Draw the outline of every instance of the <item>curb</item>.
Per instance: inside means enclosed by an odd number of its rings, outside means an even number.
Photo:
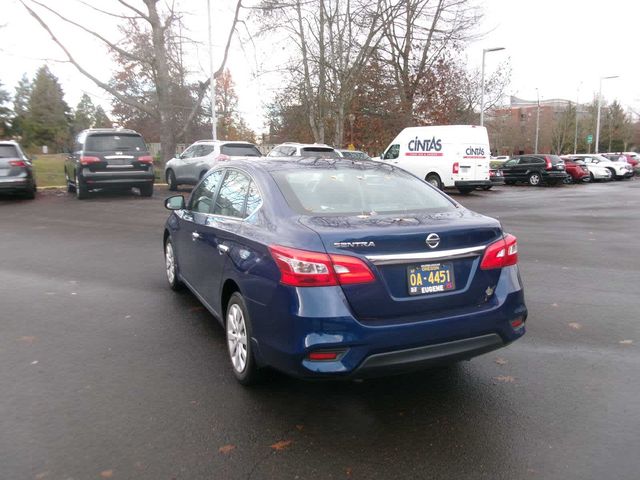
[[[61,185],[59,186],[49,186],[37,187],[38,192],[39,191],[56,190],[62,189],[66,189],[68,187],[65,185]],[[154,186],[160,186],[165,187],[169,185],[165,183],[164,183],[154,183]]]

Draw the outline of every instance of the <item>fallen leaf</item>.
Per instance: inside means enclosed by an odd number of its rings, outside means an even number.
[[[619,344],[626,345],[631,345],[633,344],[633,340],[627,339],[620,341]]]
[[[583,326],[579,323],[575,322],[572,322],[568,324],[569,327],[575,330],[580,330],[582,327]]]
[[[41,480],[47,477],[49,473],[50,472],[46,471],[35,475],[35,479],[37,480]]]
[[[105,470],[101,472],[100,475],[103,478],[112,478],[113,476],[113,470]]]
[[[494,377],[494,380],[505,383],[513,383],[515,380],[516,379],[512,376],[496,376],[498,377]]]
[[[508,363],[508,361],[500,357],[499,357],[495,359],[495,363],[499,365],[504,365]]]
[[[277,451],[281,451],[287,448],[291,445],[293,441],[291,440],[281,440],[272,445],[271,446],[272,449]]]
[[[218,452],[226,455],[236,448],[235,445],[232,445],[228,444],[230,445],[225,445],[219,448]]]
[[[304,425],[300,424],[298,424],[297,426],[296,424],[296,428],[298,431],[302,431],[304,429]]]
[[[35,365],[39,363],[36,359],[35,361],[31,362],[31,365]]]
[[[20,341],[30,345],[33,344],[36,339],[36,337],[34,336],[23,336],[17,339]]]

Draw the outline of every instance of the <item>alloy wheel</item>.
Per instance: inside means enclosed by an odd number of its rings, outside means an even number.
[[[247,363],[247,332],[245,320],[243,312],[239,305],[234,303],[229,308],[227,315],[227,323],[226,327],[229,352],[233,367],[236,372],[241,373],[245,370]]]
[[[173,249],[171,242],[167,242],[165,249],[165,256],[166,270],[167,278],[170,284],[174,283],[176,276],[176,272],[175,259]]]

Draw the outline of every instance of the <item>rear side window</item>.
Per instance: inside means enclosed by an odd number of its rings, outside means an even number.
[[[250,181],[248,177],[239,171],[233,170],[229,170],[221,186],[217,196],[213,212],[214,214],[226,216],[230,217],[243,218],[245,202],[249,188]]]
[[[386,165],[368,164],[339,167],[315,167],[307,169],[286,170],[273,172],[273,176],[289,205],[294,210],[302,214],[343,215],[347,214],[360,215],[369,215],[414,212],[443,212],[455,209],[454,204],[443,195],[411,175],[398,169],[392,169]]]
[[[141,136],[128,134],[96,134],[87,136],[84,149],[87,151],[98,152],[121,151],[146,151],[146,146]]]
[[[0,158],[13,158],[20,157],[20,155],[17,149],[14,145],[0,145]]]
[[[195,155],[195,156],[200,157],[206,156],[212,153],[215,149],[215,147],[211,145],[200,145],[199,149]]]
[[[226,144],[221,147],[221,153],[228,156],[249,157],[258,157],[262,156],[258,148],[252,145],[238,144]]]

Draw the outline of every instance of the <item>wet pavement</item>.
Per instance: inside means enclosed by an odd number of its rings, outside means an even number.
[[[404,376],[360,382],[304,382],[270,372],[262,385],[248,389],[237,384],[230,372],[222,329],[190,293],[175,294],[166,286],[162,254],[162,228],[167,215],[161,200],[169,194],[160,188],[152,199],[129,194],[99,194],[84,202],[57,191],[42,192],[36,201],[0,198],[0,478],[12,479],[395,479],[466,478],[511,479],[638,479],[640,462],[640,322],[638,312],[640,275],[640,179],[631,181],[547,188],[505,187],[455,198],[473,210],[499,218],[507,230],[519,238],[521,270],[530,314],[525,337],[511,346],[458,365]]]

